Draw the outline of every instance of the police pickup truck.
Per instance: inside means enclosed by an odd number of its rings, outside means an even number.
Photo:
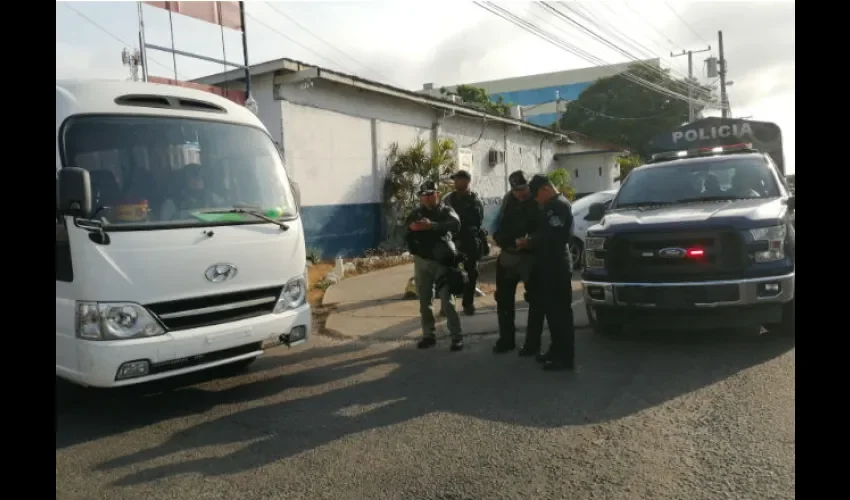
[[[771,334],[795,336],[795,229],[792,223],[796,200],[771,157],[752,148],[751,143],[656,154],[649,163],[630,172],[608,209],[600,204],[592,205],[586,219],[599,222],[588,229],[582,278],[584,298],[592,329],[598,334],[617,335],[627,325],[648,329],[678,329],[762,326]]]

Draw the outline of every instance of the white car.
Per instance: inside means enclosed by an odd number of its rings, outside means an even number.
[[[603,203],[607,207],[616,196],[618,189],[612,189],[598,192],[585,196],[576,201],[572,204],[573,224],[573,239],[570,244],[570,250],[573,262],[573,269],[580,269],[582,262],[582,258],[584,247],[585,239],[588,228],[596,223],[596,221],[588,221],[586,218],[590,206],[595,203]]]

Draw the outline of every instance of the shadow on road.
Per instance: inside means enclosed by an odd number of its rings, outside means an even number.
[[[58,415],[57,449],[204,412],[221,405],[243,405],[233,411],[172,435],[165,443],[100,464],[101,471],[125,467],[134,472],[117,481],[119,485],[137,484],[179,474],[194,473],[215,476],[251,470],[357,433],[402,423],[439,411],[523,426],[546,428],[597,423],[628,416],[715,383],[748,368],[768,361],[792,349],[795,341],[729,332],[697,334],[656,334],[635,340],[610,341],[581,330],[577,335],[578,373],[544,373],[534,362],[511,355],[496,357],[490,352],[491,338],[470,341],[467,352],[449,353],[444,342],[434,350],[419,352],[411,346],[372,342],[354,342],[327,348],[315,348],[259,361],[251,372],[211,388],[183,383],[90,394],[88,398]],[[144,463],[170,455],[217,445],[244,443],[245,447],[219,458],[192,458],[188,452],[180,463],[143,469]]]

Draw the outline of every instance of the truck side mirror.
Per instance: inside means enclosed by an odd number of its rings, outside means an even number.
[[[796,197],[793,195],[787,199],[787,205],[790,211],[791,210],[795,210],[796,204]]]
[[[587,215],[585,216],[585,220],[592,222],[597,222],[601,220],[604,216],[606,211],[606,207],[604,203],[595,203],[590,205]]]
[[[68,215],[76,217],[89,218],[92,212],[92,202],[90,176],[88,171],[84,169],[75,167],[67,167],[59,170],[58,174],[57,211],[59,215]]]

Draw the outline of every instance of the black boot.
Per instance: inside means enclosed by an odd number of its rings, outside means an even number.
[[[509,352],[514,350],[516,346],[514,341],[509,340],[506,338],[499,338],[494,346],[492,350],[496,354],[501,354]]]
[[[423,337],[417,344],[417,349],[426,349],[434,347],[436,344],[436,339],[432,337]]]
[[[464,343],[462,339],[452,339],[450,347],[450,351],[455,352],[463,350],[464,346]]]
[[[538,352],[535,358],[538,363],[544,364],[553,358],[552,354],[551,349],[544,352]]]
[[[526,344],[520,349],[518,353],[520,357],[531,357],[540,355],[540,347],[536,345],[530,344]]]

